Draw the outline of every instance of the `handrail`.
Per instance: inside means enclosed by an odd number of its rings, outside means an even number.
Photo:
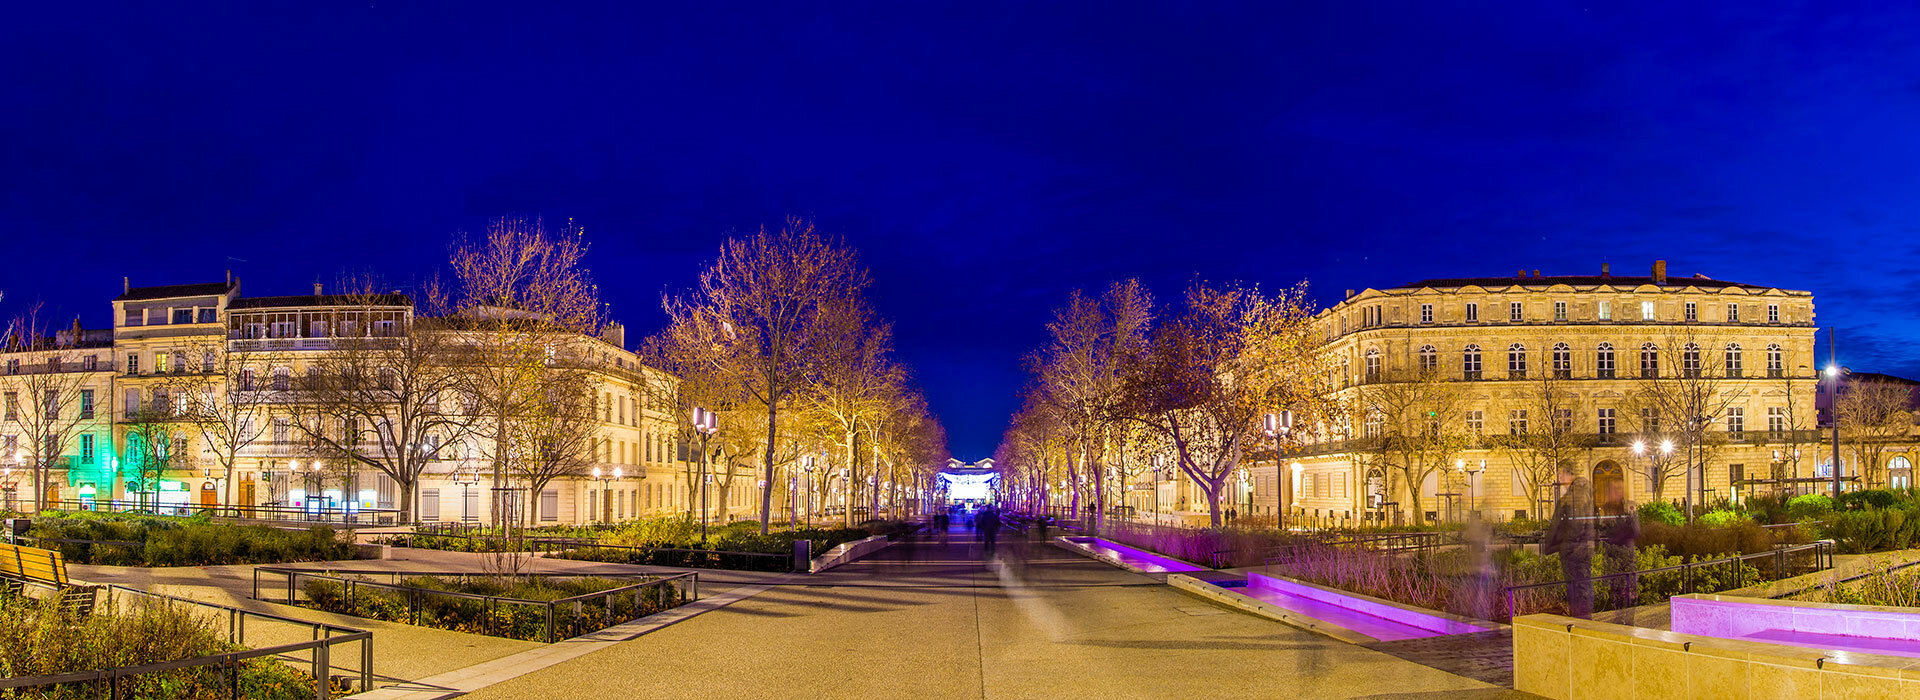
[[[372,674],[372,633],[365,630],[253,611],[187,598],[151,592],[114,584],[107,587],[109,600],[119,592],[177,603],[184,603],[227,612],[229,620],[228,639],[230,644],[245,645],[245,622],[248,616],[314,628],[315,638],[309,641],[288,643],[157,663],[38,676],[0,678],[0,688],[33,688],[60,684],[90,682],[108,684],[110,694],[118,695],[118,679],[160,672],[206,666],[221,666],[231,674],[230,693],[238,698],[238,662],[254,658],[283,656],[294,652],[313,651],[310,674],[315,680],[315,697],[321,700],[331,697],[330,680],[332,670],[330,649],[334,646],[354,642],[361,642],[360,690],[371,690]]]
[[[86,501],[60,499],[48,501],[47,510],[66,512],[88,512],[182,518],[206,512],[216,518],[245,521],[249,520],[296,524],[361,525],[398,525],[400,510],[389,508],[336,507],[307,509],[275,504],[206,506],[192,503],[174,505],[116,499]]]
[[[1693,580],[1687,574],[1696,569],[1754,559],[1771,558],[1775,560],[1776,575],[1783,566],[1785,556],[1811,550],[1815,554],[1814,571],[1832,569],[1835,544],[1832,540],[1820,540],[1811,543],[1787,546],[1778,546],[1768,551],[1698,562],[1684,562],[1678,565],[1595,576],[1585,579],[1588,583],[1621,578],[1679,571],[1683,573],[1683,593],[1692,593]],[[1502,587],[1508,620],[1516,613],[1515,592],[1557,586],[1565,587],[1571,581],[1562,580]]]
[[[286,605],[297,605],[300,577],[341,583],[343,597],[351,599],[355,590],[363,586],[400,592],[413,600],[422,595],[481,601],[483,606],[522,605],[545,609],[545,642],[557,642],[557,608],[562,605],[572,605],[577,616],[580,603],[595,599],[607,600],[605,606],[610,616],[614,596],[634,593],[637,611],[639,590],[665,586],[677,589],[676,582],[685,581],[687,589],[686,602],[698,601],[698,576],[696,572],[656,576],[622,586],[551,600],[538,600],[410,586],[398,583],[400,576],[433,576],[467,578],[489,577],[476,572],[354,571],[273,567],[255,567],[251,597],[261,601],[260,572],[286,576]],[[542,573],[521,574],[530,578],[604,578],[618,580],[625,577],[605,574]],[[337,576],[333,574],[389,574],[391,583]],[[418,624],[419,611],[417,601],[409,607],[409,624]],[[487,634],[493,633],[494,617],[490,612],[487,616]]]

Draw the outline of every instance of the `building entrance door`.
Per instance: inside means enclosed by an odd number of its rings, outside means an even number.
[[[199,497],[198,501],[200,506],[210,508],[219,506],[219,494],[217,489],[211,481],[204,482],[199,491]]]
[[[1624,515],[1626,499],[1626,492],[1623,471],[1619,463],[1611,460],[1603,460],[1593,467],[1591,479],[1595,508],[1602,515]]]

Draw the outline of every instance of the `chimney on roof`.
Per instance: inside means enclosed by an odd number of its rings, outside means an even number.
[[[1525,269],[1521,269],[1516,272],[1516,278],[1521,279],[1525,279],[1527,276]]]
[[[317,297],[322,295],[322,291],[323,287],[322,283],[317,282],[313,284],[313,295]]]
[[[226,286],[231,287],[233,283],[233,275],[230,268],[226,270]]]
[[[1665,260],[1656,260],[1652,269],[1653,284],[1663,286],[1667,284],[1667,265]]]
[[[123,294],[130,292],[130,277],[123,276]]]
[[[1532,271],[1532,278],[1536,279],[1540,278],[1540,269],[1536,269]]]
[[[1349,298],[1349,299],[1353,297],[1355,292],[1351,289],[1347,289],[1345,292],[1345,298]]]
[[[1602,266],[1601,277],[1606,278],[1610,277],[1610,265],[1603,262]]]

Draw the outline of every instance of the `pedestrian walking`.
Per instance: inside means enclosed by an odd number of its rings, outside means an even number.
[[[1558,554],[1563,572],[1570,616],[1585,619],[1591,618],[1593,598],[1592,575],[1592,550],[1595,538],[1595,520],[1592,491],[1588,479],[1561,471],[1561,482],[1569,486],[1557,502],[1554,515],[1542,544],[1542,554]]]
[[[990,555],[994,552],[998,533],[1002,523],[994,507],[983,507],[976,517],[977,527],[983,538],[985,553]]]

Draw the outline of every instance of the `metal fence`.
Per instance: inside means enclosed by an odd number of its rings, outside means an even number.
[[[1651,569],[1615,573],[1592,577],[1581,584],[1592,587],[1589,592],[1594,611],[1632,607],[1621,602],[1637,604],[1645,588],[1654,588],[1659,599],[1687,593],[1714,593],[1831,569],[1834,561],[1835,545],[1830,539],[1806,544],[1777,547],[1769,551]],[[1569,604],[1568,585],[1573,582],[1562,580],[1542,583],[1508,586],[1502,589],[1506,619],[1525,614],[1561,610]],[[1749,568],[1757,579],[1749,581],[1746,574]]]
[[[195,504],[166,504],[121,500],[52,500],[45,510],[182,517],[208,513],[211,517],[234,520],[307,525],[323,524],[347,527],[397,525],[402,521],[398,509],[323,507],[307,509],[276,505],[228,506],[207,506]]]
[[[19,690],[71,684],[89,684],[107,698],[122,698],[121,680],[142,675],[200,667],[217,667],[226,672],[227,698],[242,698],[239,676],[241,662],[251,659],[264,658],[307,666],[315,684],[315,698],[325,700],[331,696],[333,647],[356,642],[360,644],[360,663],[358,671],[358,690],[372,690],[372,633],[368,631],[247,610],[115,585],[106,588],[109,607],[122,598],[168,605],[186,605],[211,610],[213,619],[226,616],[228,642],[238,646],[246,645],[248,622],[290,625],[312,631],[310,640],[157,663],[50,675],[0,678],[0,689]]]
[[[748,552],[692,548],[652,547],[608,544],[591,538],[545,537],[509,537],[463,534],[466,530],[449,529],[394,536],[406,539],[409,546],[418,546],[417,539],[425,537],[458,540],[465,543],[460,551],[486,552],[495,551],[520,551],[553,554],[565,558],[615,563],[692,568],[767,571],[791,571],[795,565],[792,553]]]
[[[339,607],[356,616],[362,609],[387,614],[392,620],[421,626],[423,620],[440,623],[429,626],[528,640],[526,633],[537,633],[538,641],[553,642],[599,630],[699,599],[697,573],[652,577],[628,585],[552,600],[537,600],[428,588],[401,583],[404,578],[431,577],[463,581],[500,577],[462,572],[308,570],[257,566],[253,571],[252,598],[325,609]],[[519,575],[524,579],[615,578],[604,574],[569,574],[541,573]],[[340,597],[335,601],[317,600],[307,585],[313,582],[326,582],[315,588]],[[283,592],[263,597],[263,574],[272,584],[283,583]],[[372,577],[387,577],[385,584]]]

